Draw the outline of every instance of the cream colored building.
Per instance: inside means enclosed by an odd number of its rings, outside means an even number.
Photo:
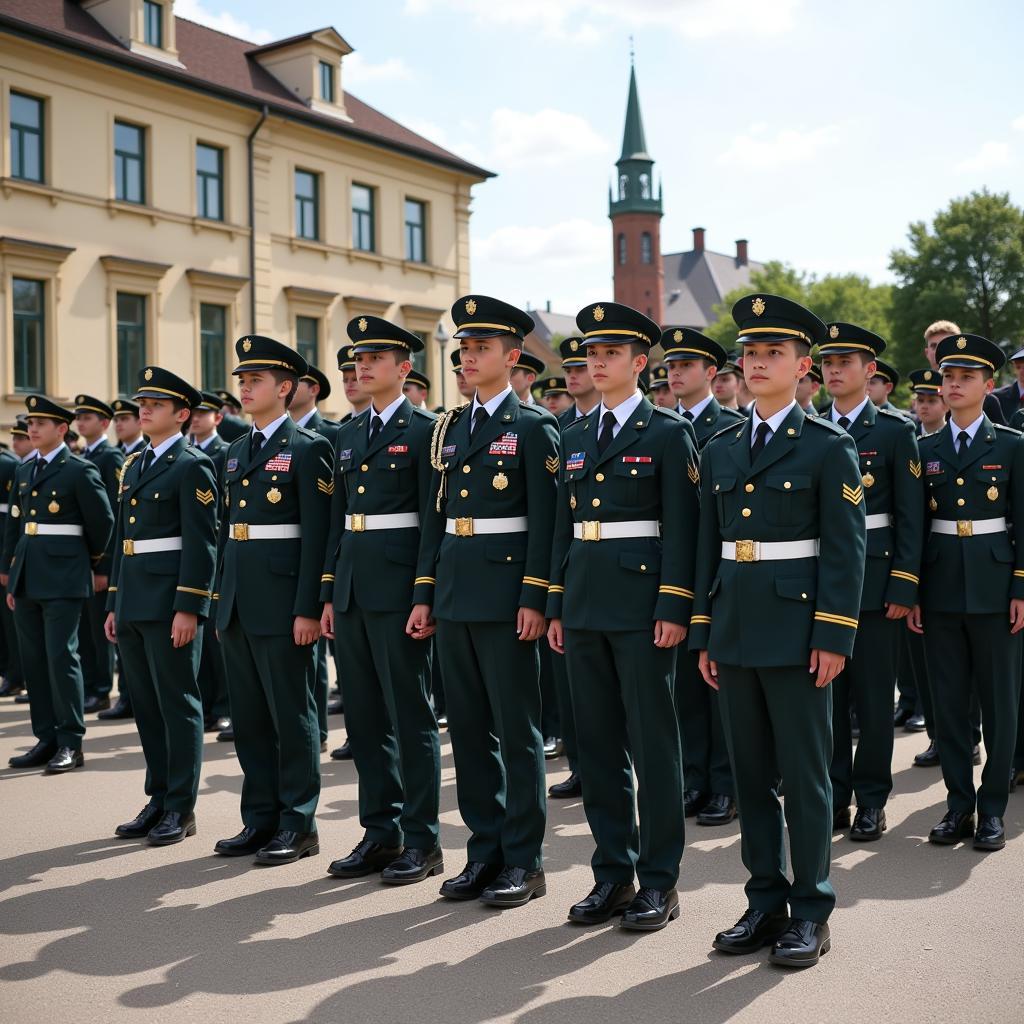
[[[345,40],[330,27],[260,47],[175,17],[173,0],[0,0],[0,412],[6,420],[23,408],[23,394],[36,389],[66,400],[80,391],[110,398],[132,392],[138,367],[156,362],[207,388],[230,387],[235,338],[254,331],[288,342],[326,371],[336,389],[321,408],[330,415],[346,411],[336,359],[349,318],[365,314],[385,315],[426,338],[426,354],[420,366],[434,382],[431,404],[440,404],[442,372],[449,405],[457,395],[437,333],[451,334],[447,310],[469,287],[469,226],[471,187],[490,176],[374,110],[344,91]]]

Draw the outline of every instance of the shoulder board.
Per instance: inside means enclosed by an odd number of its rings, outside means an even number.
[[[831,419],[820,416],[805,416],[805,423],[816,425],[831,432],[832,434],[842,435],[847,433],[838,424],[834,423]]]
[[[890,410],[878,407],[876,407],[876,412],[878,416],[887,417],[904,422],[908,422],[909,418],[907,414],[897,410]]]
[[[742,425],[735,421],[719,429],[708,437],[703,443],[700,448],[701,451],[706,450],[711,443],[715,441],[726,437],[733,438],[738,437],[743,428]],[[738,434],[737,427],[741,428]],[[745,416],[741,417],[745,420]]]
[[[1019,436],[1023,433],[1020,429],[1014,428],[1008,425],[993,423],[992,425],[997,431],[1001,431]]]
[[[413,406],[413,415],[426,419],[429,421],[433,421],[437,419],[437,415],[429,410],[417,406]]]
[[[80,465],[93,466],[93,463],[82,456],[76,453],[69,451],[69,461],[80,464]]]
[[[323,437],[318,431],[311,430],[305,427],[296,426],[296,433],[300,436],[312,440]]]
[[[562,428],[564,432],[577,427],[588,420],[591,414],[589,413],[585,415],[577,418]]]
[[[654,415],[659,415],[672,420],[678,421],[682,421],[683,417],[674,410],[672,409],[652,405]]]
[[[538,415],[551,415],[546,409],[539,405],[527,403],[520,401],[520,410],[534,413]]]
[[[720,415],[723,414],[727,417],[732,419],[735,421],[745,420],[747,418],[745,414],[739,410],[726,407],[720,407],[721,411]]]
[[[197,459],[201,457],[204,458],[209,458],[206,452],[196,446],[190,445],[185,445],[184,453],[182,453]]]

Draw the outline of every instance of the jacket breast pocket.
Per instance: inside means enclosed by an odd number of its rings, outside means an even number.
[[[391,493],[400,493],[410,489],[410,473],[413,466],[412,459],[409,454],[394,454],[390,455],[383,453],[377,459],[375,476],[384,492]]]
[[[177,520],[177,510],[176,493],[165,488],[161,490],[157,484],[157,489],[139,494],[140,505],[144,516],[143,522],[151,524],[168,525]]]
[[[763,504],[765,519],[769,524],[778,525],[800,524],[814,514],[814,504],[812,488],[812,478],[810,474],[779,474],[766,477]]]
[[[620,504],[648,503],[656,497],[657,479],[657,468],[655,462],[631,463],[621,461],[614,464],[614,476],[616,483],[616,498]]]
[[[736,516],[736,486],[737,480],[735,476],[715,476],[711,489],[717,504],[719,521],[720,525],[728,525]]]
[[[1005,508],[1005,502],[1008,492],[1010,474],[1008,469],[1002,469],[978,470],[976,480],[981,487],[991,510],[992,515]],[[980,513],[979,517],[984,516],[986,513]]]

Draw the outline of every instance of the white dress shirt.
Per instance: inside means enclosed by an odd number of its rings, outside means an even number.
[[[643,399],[643,395],[639,388],[632,395],[613,409],[609,410],[605,405],[603,399],[599,406],[597,418],[599,437],[606,412],[611,411],[616,419],[612,429],[612,437],[617,437],[621,429],[632,416],[639,404]]]
[[[766,439],[766,445],[774,436],[781,425],[796,405],[795,399],[787,406],[764,421],[757,412],[755,401],[751,411],[751,447],[756,439],[758,426],[763,422],[767,422],[769,429],[769,433]]]
[[[975,436],[983,421],[984,417],[984,413],[968,426],[964,428],[959,427],[951,418],[949,422],[949,427],[952,435],[954,448],[960,454],[958,437],[962,430],[967,432],[970,440],[970,444],[973,444]]]
[[[869,399],[866,395],[864,399],[855,409],[847,413],[839,413],[834,402],[831,408],[831,417],[832,421],[838,424],[840,418],[845,417],[851,424],[857,420],[868,403]]]

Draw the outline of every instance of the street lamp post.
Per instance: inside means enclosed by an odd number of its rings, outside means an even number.
[[[435,338],[440,350],[439,370],[438,374],[440,378],[441,388],[441,404],[442,408],[446,408],[446,378],[447,368],[445,360],[446,348],[449,338],[444,328],[443,324],[439,322],[435,334]]]

